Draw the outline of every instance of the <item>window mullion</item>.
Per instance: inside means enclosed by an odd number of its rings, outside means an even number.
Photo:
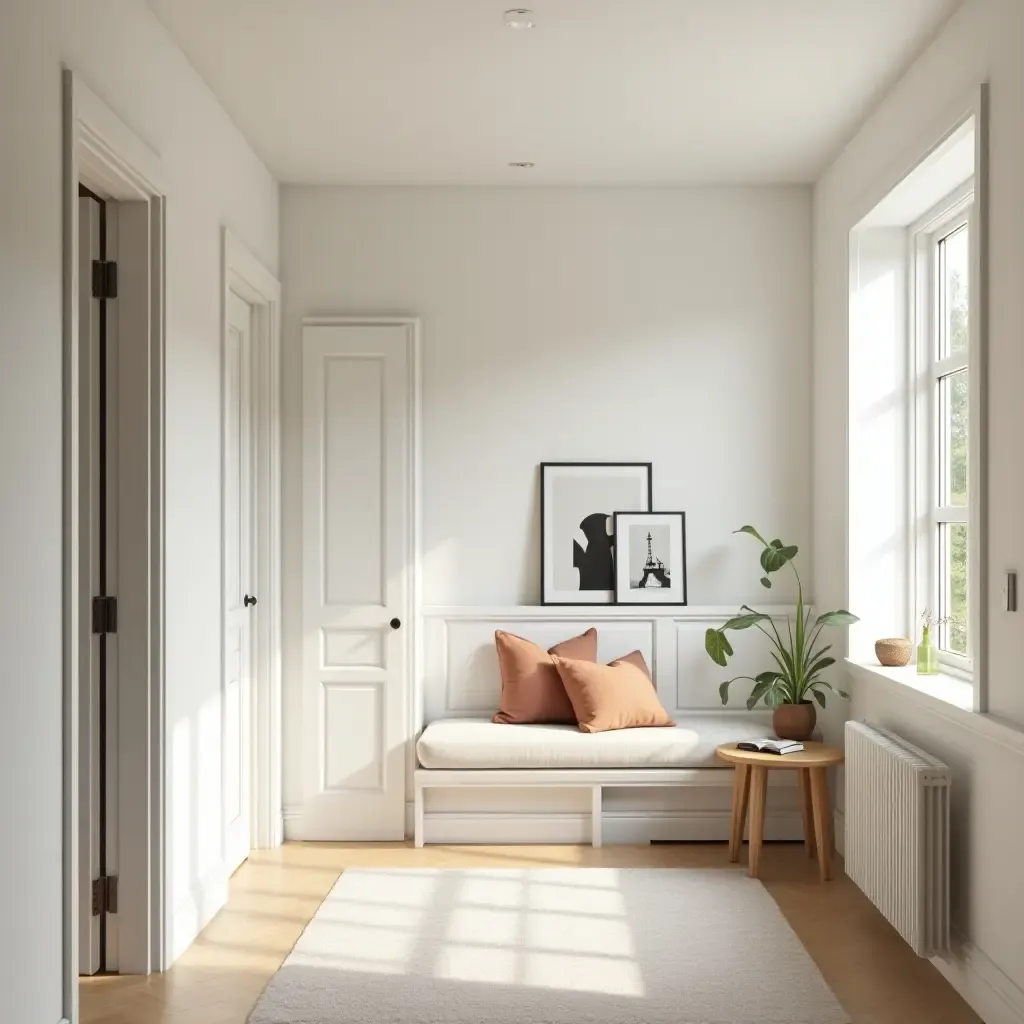
[[[934,510],[933,517],[933,521],[936,525],[945,524],[958,524],[967,525],[969,521],[969,511],[967,507],[963,506],[950,506],[938,505]]]
[[[969,360],[967,351],[962,353],[956,353],[941,359],[935,359],[931,364],[930,376],[940,379],[962,371],[967,371],[969,367]]]

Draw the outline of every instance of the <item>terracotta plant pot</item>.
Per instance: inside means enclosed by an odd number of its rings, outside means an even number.
[[[810,702],[805,702],[798,704],[783,704],[774,709],[773,716],[773,729],[779,738],[801,741],[810,739],[816,724],[816,710],[814,704]]]

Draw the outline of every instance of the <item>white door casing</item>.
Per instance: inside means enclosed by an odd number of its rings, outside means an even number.
[[[117,402],[117,423],[108,422],[108,459],[117,466],[108,483],[108,537],[114,536],[116,565],[108,564],[108,592],[118,598],[117,643],[108,645],[108,657],[116,649],[116,676],[132,684],[108,689],[107,871],[118,878],[117,914],[108,915],[107,966],[123,973],[145,974],[165,967],[163,594],[164,300],[164,192],[159,158],[68,68],[62,73],[63,123],[62,195],[63,249],[63,627],[61,637],[63,686],[63,814],[62,929],[55,937],[62,947],[62,1016],[78,1021],[78,974],[81,964],[82,914],[91,911],[91,885],[83,879],[80,842],[88,828],[79,819],[89,810],[73,797],[82,792],[83,751],[81,703],[89,702],[92,585],[83,578],[85,547],[98,524],[90,523],[90,435],[82,427],[91,382],[82,379],[83,361],[79,332],[83,300],[92,278],[79,246],[81,184],[108,202],[107,256],[119,255],[118,298],[108,305],[108,380]],[[16,919],[38,888],[36,876],[19,879],[11,911]],[[33,978],[19,978],[12,998],[31,998]],[[117,346],[118,328],[133,343]],[[116,228],[109,215],[116,209]]]
[[[354,841],[399,840],[405,836],[405,769],[416,588],[414,420],[415,325],[407,321],[306,324],[303,334],[303,670],[304,806],[288,829],[295,838]]]
[[[230,873],[248,857],[251,846],[251,729],[253,677],[252,619],[253,539],[254,508],[253,461],[252,330],[253,308],[234,292],[228,292],[224,346],[223,551],[224,611],[222,711],[223,717],[223,808],[225,869]]]

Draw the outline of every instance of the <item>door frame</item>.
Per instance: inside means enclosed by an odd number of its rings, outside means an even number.
[[[409,419],[409,460],[407,505],[408,523],[407,541],[411,555],[412,584],[403,613],[403,621],[411,627],[411,636],[408,642],[407,685],[404,738],[406,745],[405,812],[405,834],[407,839],[413,837],[414,773],[418,765],[415,748],[415,739],[423,728],[423,686],[424,664],[423,656],[422,541],[422,414],[423,404],[421,320],[416,316],[304,316],[300,326],[399,326],[405,328],[407,339]],[[301,806],[285,810],[286,818],[300,820],[303,814]]]
[[[146,205],[137,237],[149,246],[148,261],[123,260],[122,286],[130,281],[132,295],[144,295],[147,301],[126,303],[119,312],[118,327],[148,341],[135,349],[139,361],[131,368],[145,386],[121,388],[120,425],[146,441],[132,445],[121,471],[121,497],[149,511],[144,521],[122,531],[118,543],[125,564],[135,567],[120,578],[118,596],[128,610],[119,623],[119,670],[149,681],[147,687],[118,687],[117,738],[119,846],[133,855],[119,858],[119,969],[124,973],[145,973],[165,967],[164,722],[164,508],[165,201],[160,160],[70,68],[62,72],[63,310],[63,657],[63,1011],[67,1021],[78,1021],[78,879],[80,640],[84,617],[79,592],[81,465],[79,350],[78,188],[81,181],[103,198]]]
[[[224,391],[224,350],[228,329],[228,305],[231,291],[250,304],[253,314],[252,350],[254,447],[253,588],[258,597],[252,622],[253,675],[251,731],[250,825],[252,849],[279,847],[283,841],[282,768],[281,543],[281,414],[280,403],[281,369],[280,335],[281,315],[281,284],[226,227],[223,232],[223,291],[221,335],[221,395]],[[222,559],[221,576],[221,666],[224,662],[224,622],[225,584]],[[223,454],[226,425],[221,405],[221,450]],[[225,522],[221,516],[221,548],[225,541]],[[221,494],[224,486],[224,463],[222,457]]]

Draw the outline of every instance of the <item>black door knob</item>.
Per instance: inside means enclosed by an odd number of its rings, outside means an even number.
[[[398,630],[401,626],[401,620],[396,617],[390,620],[390,625],[393,630]]]
[[[246,608],[253,606],[257,604],[257,599],[255,596],[245,595],[244,598],[244,604]]]

